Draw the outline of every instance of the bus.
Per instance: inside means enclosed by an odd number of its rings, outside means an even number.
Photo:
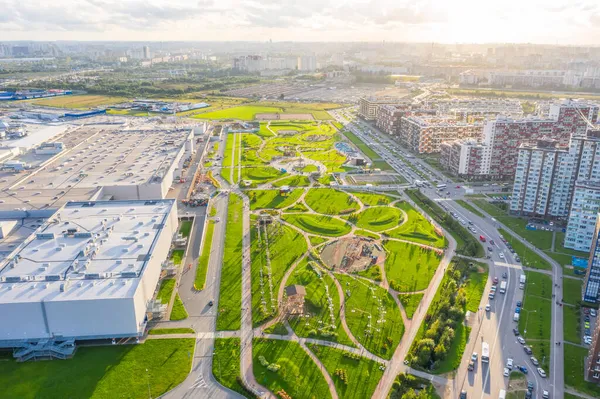
[[[482,350],[481,361],[484,363],[489,363],[489,346],[487,342],[482,342]]]
[[[435,187],[437,187],[437,189],[442,190],[446,188],[448,186],[445,184],[439,184]]]
[[[502,281],[500,285],[499,291],[501,294],[505,294],[506,293],[507,285],[507,281]]]

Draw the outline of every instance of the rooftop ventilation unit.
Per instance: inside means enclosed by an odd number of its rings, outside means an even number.
[[[22,280],[23,279],[19,276],[7,276],[5,279],[6,282],[9,283],[21,282]]]
[[[43,240],[54,239],[55,237],[54,233],[37,233],[36,236],[37,239]]]
[[[61,276],[59,275],[46,275],[45,278],[46,281],[59,281],[61,280]]]

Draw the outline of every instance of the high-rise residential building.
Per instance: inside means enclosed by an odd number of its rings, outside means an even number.
[[[314,71],[317,69],[317,63],[316,56],[312,55],[306,55],[304,56],[300,56],[297,61],[298,63],[298,70],[307,72]]]
[[[559,147],[557,140],[545,139],[539,139],[535,144],[525,143],[520,146],[518,153],[518,158],[510,208],[511,213],[544,217],[551,216],[559,217],[568,215],[570,195],[562,190],[558,183],[564,163],[568,163],[569,153],[566,147]]]
[[[480,140],[482,135],[483,125],[479,123],[471,124],[457,121],[452,118],[409,116],[402,118],[399,136],[399,139],[411,150],[417,153],[436,153],[440,152],[440,145],[445,142],[449,142],[464,139],[469,139]]]
[[[143,46],[143,58],[146,59],[151,59],[152,57],[149,46]]]
[[[380,105],[377,111],[376,125],[378,129],[389,135],[394,136],[400,134],[402,118],[411,115],[419,116],[424,115],[435,115],[437,111],[434,109],[420,108],[419,106],[406,103],[407,104],[393,105]]]
[[[593,236],[587,270],[583,286],[582,296],[582,300],[591,303],[596,303],[600,301],[600,218],[600,214],[597,214],[594,226]]]
[[[360,98],[359,103],[359,108],[358,112],[361,117],[366,120],[376,120],[379,112],[379,108],[384,105],[398,105],[400,106],[408,104],[406,100],[402,100],[396,97],[374,97],[364,97]]]
[[[582,251],[589,251],[592,244],[596,223],[597,214],[600,209],[600,181],[584,180],[578,180],[575,184],[564,244],[566,248]]]
[[[440,145],[440,163],[443,168],[451,172],[456,176],[468,178],[477,178],[480,176],[486,176],[489,169],[490,154],[491,148],[474,140],[458,140],[451,142],[445,142]]]
[[[600,323],[596,323],[596,326],[592,336],[592,341],[589,350],[588,355],[585,366],[585,373],[588,381],[592,381],[598,384],[600,383]]]
[[[502,116],[498,116],[495,120],[487,122],[484,127],[482,144],[489,147],[489,151],[483,153],[490,159],[481,162],[488,168],[477,176],[465,176],[474,178],[481,177],[496,179],[509,179],[514,177],[517,165],[519,148],[522,143],[529,142],[534,142],[539,139],[546,138],[556,140],[562,145],[567,145],[572,137],[584,136],[590,125],[596,123],[598,112],[598,106],[585,102],[567,100],[560,103],[554,104],[550,107],[549,117],[545,119],[533,118],[513,119]],[[456,174],[459,171],[450,171]]]

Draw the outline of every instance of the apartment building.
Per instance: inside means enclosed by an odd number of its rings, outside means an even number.
[[[419,116],[402,117],[400,128],[399,139],[413,151],[417,153],[439,153],[441,149],[440,147],[442,143],[465,139],[481,140],[482,135],[483,125],[479,123],[471,124],[457,121],[452,118],[429,117]]]
[[[597,121],[598,105],[580,101],[568,100],[551,105],[549,112],[549,117],[545,119],[531,117],[523,119],[514,119],[499,115],[495,120],[487,122],[484,126],[482,143],[491,149],[482,153],[491,159],[481,162],[489,167],[476,177],[484,177],[494,179],[510,179],[514,177],[517,165],[519,148],[522,143],[533,142],[543,138],[557,140],[560,145],[568,145],[572,136],[576,137],[585,136],[589,128]],[[451,170],[453,174],[458,174],[458,170]]]
[[[563,81],[567,72],[566,70],[500,70],[496,71],[490,71],[487,76],[489,84],[493,86],[509,86],[532,87],[554,87],[563,85]]]
[[[404,117],[412,115],[427,115],[431,116],[436,115],[436,109],[420,108],[417,106],[406,104],[401,105],[381,105],[378,109],[376,121],[376,126],[382,131],[392,136],[396,136],[400,134],[400,129],[403,116]]]
[[[592,336],[592,342],[588,354],[585,367],[585,373],[588,381],[591,381],[600,384],[600,323],[596,323],[596,326]],[[598,260],[598,264],[600,264],[600,260]]]
[[[600,301],[600,218],[597,214],[596,219],[595,226],[587,270],[583,286],[582,299],[587,302],[596,303]],[[600,354],[600,343],[597,349],[596,354]],[[597,335],[598,330],[596,330],[595,339],[599,339]],[[600,376],[597,378],[600,383]]]
[[[396,97],[362,97],[359,101],[359,116],[366,120],[376,120],[379,112],[379,108],[384,105],[397,105],[401,106],[410,104],[406,100],[404,101]]]
[[[575,184],[565,239],[564,246],[571,249],[589,252],[591,247],[595,230],[597,214],[600,209],[600,181],[584,180],[579,180]]]
[[[557,184],[564,166],[568,161],[569,152],[566,147],[559,147],[557,140],[541,139],[534,144],[528,143],[521,144],[518,153],[518,157],[510,209],[511,213],[522,215],[565,217],[568,213],[568,204],[570,197],[567,192],[563,192],[562,187]]]
[[[440,146],[440,163],[443,168],[451,172],[456,176],[470,178],[476,178],[480,176],[486,176],[489,169],[490,151],[490,147],[482,144],[474,140],[457,140],[457,141],[442,143]]]

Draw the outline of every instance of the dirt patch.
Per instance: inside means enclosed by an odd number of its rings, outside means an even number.
[[[385,253],[380,245],[371,239],[360,237],[350,237],[338,240],[328,244],[324,247],[321,253],[322,260],[331,268],[348,272],[357,272],[366,269],[373,264],[384,262],[385,257]]]
[[[323,135],[310,135],[306,137],[304,137],[304,139],[305,141],[310,142],[317,142],[324,141],[329,139],[329,136]]]
[[[352,184],[360,185],[363,184],[391,184],[400,183],[401,181],[397,176],[390,174],[353,174],[351,175],[347,175],[347,180]]]
[[[291,130],[281,130],[277,131],[277,134],[280,136],[291,136],[295,135],[299,133],[297,130],[293,130],[289,129]]]
[[[255,115],[256,120],[314,120],[313,114],[296,114],[280,113],[282,114],[276,113],[260,113]]]

